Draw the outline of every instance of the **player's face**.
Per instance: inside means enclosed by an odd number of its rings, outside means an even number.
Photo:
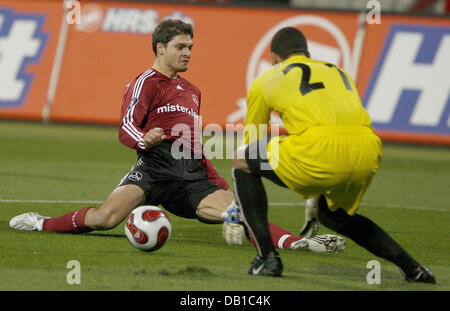
[[[169,66],[173,71],[178,72],[183,72],[187,70],[191,54],[191,49],[193,45],[192,39],[190,35],[185,34],[181,34],[174,37],[167,45],[165,49],[165,56],[164,58],[167,66]]]

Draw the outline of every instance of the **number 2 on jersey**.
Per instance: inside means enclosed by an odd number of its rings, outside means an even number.
[[[297,67],[302,69],[302,77],[299,89],[302,95],[305,95],[314,90],[325,88],[324,84],[322,82],[310,83],[311,69],[307,64],[301,63],[294,63],[287,66],[283,69],[283,73],[286,74],[292,69]],[[353,91],[350,83],[347,77],[342,70],[334,65],[329,63],[324,64],[330,68],[334,68],[338,70],[347,90]]]

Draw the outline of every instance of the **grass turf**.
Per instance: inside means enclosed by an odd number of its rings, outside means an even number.
[[[359,212],[369,217],[387,231],[417,259],[435,272],[438,285],[408,283],[403,280],[396,266],[371,254],[348,239],[345,251],[340,254],[320,254],[303,251],[280,251],[285,268],[282,278],[251,277],[245,274],[256,254],[254,246],[246,242],[241,246],[229,246],[221,239],[221,225],[208,225],[169,214],[173,227],[172,237],[163,248],[153,253],[144,253],[133,248],[124,236],[123,223],[112,230],[81,235],[13,231],[7,225],[13,216],[29,211],[36,211],[44,215],[59,216],[88,205],[99,206],[136,160],[135,153],[118,143],[116,128],[72,125],[45,125],[34,123],[0,121],[0,290],[34,291],[39,290],[90,290],[225,291],[363,291],[450,290],[449,252],[450,152],[449,148],[384,144],[384,154],[379,172],[363,199]],[[265,181],[270,204],[269,219],[296,234],[303,223],[303,200],[294,193]],[[375,258],[381,262],[381,285],[370,285],[366,282],[367,262]],[[81,266],[81,285],[69,285],[65,277],[71,270],[65,266],[71,260],[78,260]],[[231,184],[231,160],[212,160],[219,172]],[[320,233],[330,232],[323,228]]]

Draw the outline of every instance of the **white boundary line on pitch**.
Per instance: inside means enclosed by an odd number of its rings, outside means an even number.
[[[44,203],[55,204],[100,204],[104,201],[90,200],[24,200],[4,199],[0,199],[0,203],[39,203],[46,204]],[[450,212],[450,210],[443,209],[423,206],[405,206],[393,204],[384,204],[366,203],[362,203],[361,206],[376,207],[382,207],[398,209],[419,210],[429,211],[446,212]],[[269,206],[305,206],[305,203],[283,202],[269,202]]]
[[[440,208],[436,208],[423,206],[405,206],[393,204],[382,204],[384,205],[373,203],[361,203],[361,206],[374,207],[382,207],[398,209],[418,210],[431,211],[446,212],[450,212],[450,210]],[[269,205],[280,206],[305,206],[305,203],[279,202],[269,202]]]

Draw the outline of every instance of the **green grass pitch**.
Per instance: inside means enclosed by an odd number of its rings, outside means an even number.
[[[405,282],[396,266],[371,254],[348,239],[345,251],[339,254],[321,254],[304,251],[280,251],[285,268],[282,278],[255,277],[245,274],[257,252],[248,241],[241,246],[228,246],[222,238],[220,225],[210,225],[169,215],[173,225],[172,237],[163,248],[153,253],[145,253],[133,248],[125,237],[123,223],[112,230],[80,235],[16,231],[9,228],[9,220],[15,215],[33,210],[44,215],[57,216],[90,205],[99,206],[135,162],[136,154],[119,143],[116,128],[72,125],[46,125],[35,123],[0,121],[0,290],[7,291],[63,290],[186,291],[365,291],[450,290],[449,248],[450,178],[450,148],[385,144],[380,170],[363,199],[359,212],[369,217],[387,231],[419,261],[434,271],[438,285],[415,284]],[[296,234],[303,223],[304,200],[291,192],[265,181],[270,204],[269,219]],[[368,273],[367,262],[376,259],[381,263],[381,284],[367,284],[366,277]],[[78,260],[81,268],[81,284],[69,285],[66,278],[71,269],[65,266],[71,260]],[[231,184],[231,160],[212,160],[219,172]],[[330,231],[322,227],[322,234]]]

